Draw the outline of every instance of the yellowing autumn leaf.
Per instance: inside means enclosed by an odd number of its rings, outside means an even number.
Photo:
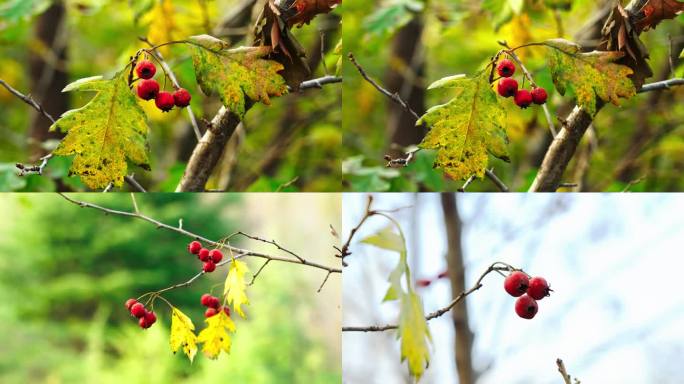
[[[232,112],[242,118],[245,112],[248,101],[261,102],[268,105],[272,96],[281,96],[287,92],[287,88],[284,78],[278,73],[284,69],[283,65],[275,61],[262,59],[271,52],[271,48],[265,46],[257,47],[242,47],[230,50],[223,48],[218,39],[209,39],[211,36],[201,35],[192,37],[188,40],[194,44],[194,51],[192,57],[197,80],[203,92],[208,95],[218,94],[224,105]]]
[[[224,311],[219,311],[219,313],[204,320],[207,324],[206,328],[201,331],[197,337],[197,341],[202,344],[202,351],[209,359],[216,359],[223,350],[226,354],[230,354],[231,340],[229,333],[235,332],[235,326],[232,320],[226,315]]]
[[[406,252],[404,242],[400,235],[392,230],[392,226],[389,226],[361,240],[361,242],[378,247],[384,249],[394,251],[401,253]]]
[[[569,41],[560,39],[556,39],[543,42],[548,48],[548,62],[554,84],[561,95],[565,94],[567,90],[571,90],[576,96],[577,104],[593,116],[596,112],[597,97],[604,101],[619,105],[619,98],[630,98],[636,94],[635,86],[629,77],[633,72],[632,68],[613,63],[624,56],[624,52],[614,51],[597,51],[586,53],[581,53],[577,45]]]
[[[244,278],[245,275],[248,271],[248,267],[244,262],[237,260],[233,260],[231,263],[224,287],[224,294],[229,305],[232,305],[234,309],[243,319],[245,315],[241,307],[244,304],[248,305],[249,301],[246,295],[246,286]]]
[[[441,79],[432,84],[428,89],[445,88],[454,88],[454,97],[448,103],[430,108],[417,123],[429,126],[430,130],[418,147],[437,150],[437,157],[435,161],[435,167],[443,168],[447,175],[455,179],[466,179],[474,175],[481,178],[485,175],[489,154],[509,162],[507,145],[508,139],[505,127],[505,110],[501,103],[501,99],[493,91],[489,82],[489,72],[483,71],[477,77],[471,78],[461,75]]]
[[[407,360],[410,374],[418,379],[422,376],[429,363],[429,358],[428,341],[431,341],[431,336],[428,328],[427,321],[424,316],[422,302],[419,296],[413,291],[409,291],[407,294],[402,294],[401,303],[400,319],[397,337],[401,339],[401,361]]]
[[[91,189],[105,188],[110,182],[115,186],[122,186],[123,178],[127,173],[127,160],[147,170],[150,170],[148,157],[149,145],[147,139],[148,128],[145,115],[139,105],[133,92],[129,89],[127,81],[128,71],[121,71],[112,79],[104,79],[100,76],[81,79],[66,86],[62,92],[77,91],[96,91],[95,97],[83,107],[65,112],[50,128],[51,131],[60,131],[68,133],[53,153],[59,156],[75,156],[69,172],[80,176],[82,181]]]
[[[197,337],[194,333],[195,328],[190,318],[188,317],[176,307],[172,307],[171,333],[170,336],[170,344],[172,352],[175,353],[182,347],[184,352],[192,363],[193,360],[197,351]]]

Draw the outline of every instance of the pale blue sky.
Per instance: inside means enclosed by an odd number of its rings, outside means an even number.
[[[556,293],[539,302],[540,311],[533,320],[521,320],[513,311],[514,299],[504,292],[502,276],[491,274],[484,280],[484,287],[469,297],[470,323],[475,334],[474,361],[476,368],[485,371],[478,383],[562,383],[555,365],[556,356],[563,358],[571,374],[576,375],[585,383],[682,383],[678,366],[684,353],[684,298],[682,286],[684,267],[681,244],[684,237],[684,196],[659,194],[529,195],[520,194],[458,195],[460,215],[464,223],[464,245],[468,286],[494,261],[503,261],[525,269],[529,274],[545,276]],[[396,322],[397,304],[380,304],[389,270],[396,262],[397,255],[355,243],[344,272],[343,325],[366,325]],[[439,196],[434,194],[399,194],[377,194],[374,207],[385,209],[413,206],[396,214],[409,238],[409,256],[419,255],[411,262],[415,278],[432,277],[446,268],[446,243]],[[343,368],[346,383],[401,383],[406,376],[406,365],[399,366],[398,345],[392,332],[381,334],[343,334]],[[453,331],[449,315],[429,322],[434,339],[431,365],[422,383],[457,383],[453,358]],[[449,281],[441,281],[421,291],[426,313],[442,307],[450,301]],[[366,194],[344,194],[344,237],[361,216],[365,205]],[[386,224],[380,218],[373,218],[358,235],[357,240]]]

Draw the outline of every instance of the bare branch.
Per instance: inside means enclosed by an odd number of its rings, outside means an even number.
[[[639,93],[643,93],[662,90],[666,90],[672,87],[677,86],[684,85],[684,78],[674,78],[672,79],[646,84],[637,92]]]
[[[571,377],[567,372],[563,362],[559,357],[556,361],[557,366],[559,372],[562,376],[565,384],[572,384]],[[580,384],[580,382],[576,377],[575,380],[575,384]]]
[[[303,262],[304,260],[294,252],[281,246],[274,240],[268,240],[255,236],[247,234],[241,231],[239,231],[227,237],[230,238],[234,236],[239,235],[246,237],[253,240],[262,242],[273,245],[280,250],[290,254],[298,259]]]
[[[349,250],[352,240],[354,236],[359,229],[368,218],[375,214],[375,212],[371,210],[371,207],[373,199],[372,195],[368,195],[368,198],[366,208],[364,215],[357,225],[351,230],[349,235],[347,239],[339,251],[339,255],[337,257],[341,258],[343,266],[347,266],[345,259],[348,256],[352,254]]]
[[[497,187],[502,192],[509,192],[509,188],[493,173],[493,169],[489,170],[485,170],[485,174],[487,178],[491,180]]]

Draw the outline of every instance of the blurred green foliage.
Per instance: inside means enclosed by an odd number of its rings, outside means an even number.
[[[239,153],[218,167],[222,175],[230,174],[227,190],[274,191],[278,189],[290,191],[339,191],[340,170],[341,124],[341,85],[334,85],[273,99],[271,106],[256,105],[247,115],[238,137]],[[67,33],[68,57],[63,66],[67,68],[70,81],[97,75],[111,76],[125,66],[130,56],[145,45],[137,37],[144,36],[157,43],[209,32],[241,2],[237,0],[189,1],[171,0],[62,0],[67,9]],[[35,113],[29,106],[0,87],[0,182],[0,191],[23,191],[86,190],[77,178],[65,176],[72,159],[51,160],[44,176],[29,176],[19,180],[15,175],[14,164],[37,162],[30,150],[32,144],[28,129],[31,115]],[[163,114],[155,108],[153,102],[145,102],[144,108],[149,118],[152,172],[130,167],[139,181],[151,191],[173,191],[181,178],[189,151],[196,142],[186,111],[177,110]],[[12,0],[0,6],[0,78],[24,94],[29,94],[28,63],[30,52],[49,58],[46,48],[33,36],[38,18],[50,1]],[[174,45],[161,51],[181,83],[193,96],[191,105],[202,127],[202,119],[211,119],[220,107],[219,99],[204,97],[196,82],[189,49],[182,45]],[[310,25],[294,29],[293,33],[310,56],[319,53],[319,28],[330,29],[330,20],[319,16]],[[93,97],[89,94],[59,94],[48,97],[70,97],[70,109],[82,106]],[[334,43],[326,49],[325,62],[332,73],[339,56],[333,54]],[[225,186],[227,181],[211,178],[207,188],[212,189]],[[337,41],[341,35],[338,29],[328,33],[330,40]],[[314,70],[313,77],[323,76],[326,70],[320,65]],[[161,3],[171,6],[171,12],[159,13]],[[46,151],[54,149],[54,141],[41,144]],[[275,155],[269,164],[262,163],[266,155]],[[250,44],[243,39],[234,45]],[[287,188],[282,187],[296,178]]]
[[[597,13],[600,2],[585,0],[490,0],[432,1],[384,0],[372,2],[356,1],[344,3],[344,54],[352,52],[369,75],[382,84],[388,69],[403,70],[407,64],[391,60],[392,42],[399,28],[416,18],[422,20],[423,30],[420,41],[427,75],[414,81],[423,87],[443,77],[459,74],[475,75],[501,47],[497,41],[505,41],[512,47],[559,37],[572,40]],[[573,160],[565,176],[564,182],[582,182],[584,191],[621,191],[627,188],[633,191],[679,191],[684,189],[684,110],[684,86],[670,89],[654,106],[648,103],[649,95],[638,95],[618,108],[611,105],[600,111],[594,123],[598,142],[586,172],[581,172],[582,165]],[[440,170],[432,170],[428,161],[434,154],[420,152],[416,164],[396,172],[386,170],[383,158],[391,147],[387,133],[387,104],[391,102],[363,79],[349,61],[345,60],[343,71],[344,82],[343,123],[344,188],[348,190],[401,191],[457,190],[465,182],[448,180]],[[550,137],[542,108],[519,109],[512,103],[506,103],[511,164],[490,157],[490,167],[512,190],[525,191],[531,185]],[[650,65],[658,75],[667,67],[671,41],[680,41],[684,33],[684,16],[665,21],[655,30],[645,32],[641,37],[651,56]],[[574,105],[572,95],[561,96],[554,90],[543,49],[529,48],[518,52],[538,84],[549,91],[550,112],[565,118]],[[636,159],[632,182],[619,181],[616,170],[643,128],[637,121],[646,114],[649,140]],[[444,103],[454,96],[447,90],[426,91],[427,108]],[[485,179],[469,185],[468,191],[496,191],[494,184]],[[680,66],[669,77],[684,77],[684,68]],[[584,151],[588,144],[584,141],[579,150]],[[660,80],[652,77],[649,82]]]
[[[191,383],[214,382],[277,383],[336,383],[340,381],[339,352],[314,335],[329,333],[310,321],[315,287],[308,291],[310,275],[295,266],[281,268],[275,273],[263,273],[248,290],[251,303],[247,309],[247,320],[237,319],[231,354],[213,362],[199,353],[192,365],[183,354],[172,355],[169,345],[170,311],[161,300],[154,306],[160,320],[150,330],[142,331],[122,306],[127,298],[185,281],[198,271],[200,265],[185,249],[189,238],[131,218],[107,215],[95,210],[79,208],[56,195],[6,194],[0,198],[0,208],[6,219],[0,225],[0,330],[4,345],[0,353],[0,383]],[[243,227],[250,217],[238,195],[156,194],[137,197],[143,213],[173,226],[182,218],[184,227],[210,238],[217,239]],[[189,287],[170,291],[165,297],[192,318],[198,330],[203,328],[203,308],[199,303],[200,295],[211,290],[220,291],[227,270],[223,267],[210,276],[205,276]],[[106,195],[71,195],[109,208],[132,210],[131,199],[125,194]],[[255,272],[259,264],[251,264]]]

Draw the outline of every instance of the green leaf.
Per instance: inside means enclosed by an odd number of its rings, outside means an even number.
[[[52,1],[50,0],[11,0],[5,4],[0,6],[0,20],[11,22],[14,22],[28,18],[41,13],[47,9],[51,5]]]
[[[197,337],[194,333],[195,327],[190,318],[177,308],[172,306],[172,313],[170,341],[170,346],[173,353],[175,353],[182,347],[184,352],[192,363],[197,351]]]
[[[112,79],[104,79],[100,76],[81,79],[66,86],[63,91],[96,91],[95,96],[84,107],[66,112],[50,127],[51,131],[60,131],[68,133],[53,153],[59,156],[75,156],[69,172],[80,176],[82,181],[91,189],[105,188],[110,182],[117,186],[122,186],[123,178],[127,173],[127,160],[148,170],[150,169],[148,156],[149,146],[147,139],[148,127],[145,115],[138,103],[135,95],[129,88],[127,81],[128,72],[122,70]]]
[[[629,77],[633,72],[631,68],[613,63],[624,56],[624,52],[614,51],[597,51],[586,53],[582,53],[577,45],[566,40],[556,39],[544,43],[548,48],[548,62],[554,84],[559,93],[564,96],[567,90],[573,91],[577,100],[577,104],[593,116],[596,112],[597,98],[619,106],[619,98],[630,98],[636,94],[636,88]]]
[[[508,162],[508,139],[505,127],[505,110],[501,103],[501,99],[494,93],[489,82],[489,73],[483,70],[477,77],[469,78],[461,75],[439,80],[432,84],[428,89],[441,88],[454,88],[454,98],[447,103],[430,108],[417,124],[427,124],[430,130],[419,146],[425,149],[434,149],[438,151],[434,166],[444,169],[445,173],[455,179],[466,179],[474,175],[481,178],[484,176],[489,154]]]
[[[190,37],[190,41],[195,44],[192,57],[197,80],[203,92],[208,95],[218,94],[226,108],[242,118],[245,114],[247,99],[257,102],[261,102],[268,105],[272,96],[280,96],[288,92],[284,78],[278,73],[284,69],[283,65],[275,61],[262,59],[271,52],[271,48],[266,46],[256,47],[242,47],[230,50],[225,49],[225,42],[206,35]]]
[[[424,7],[423,2],[414,0],[393,0],[387,2],[381,6],[376,8],[375,12],[366,18],[364,25],[369,34],[381,36],[387,34],[391,34],[411,21],[417,13],[423,11]]]
[[[398,332],[398,336],[401,340],[401,361],[407,360],[410,374],[418,379],[424,374],[425,370],[429,364],[430,357],[428,347],[428,341],[432,340],[424,313],[421,299],[415,292],[410,291],[401,297],[401,308]]]
[[[380,230],[374,234],[367,237],[361,240],[361,242],[366,244],[373,245],[380,248],[387,250],[394,251],[405,254],[406,250],[403,238],[398,234],[392,230],[392,226],[388,226]]]

